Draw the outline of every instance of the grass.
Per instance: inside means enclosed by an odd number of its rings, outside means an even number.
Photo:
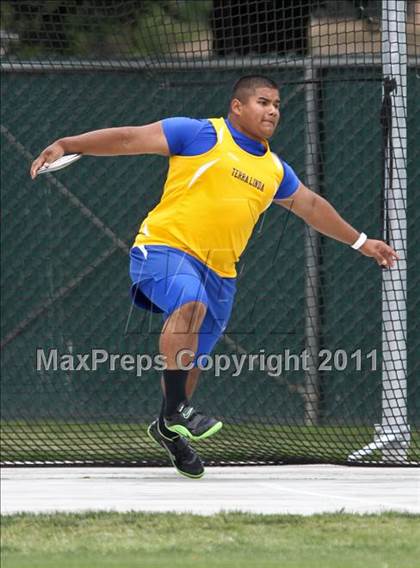
[[[268,567],[295,568],[416,568],[420,555],[420,516],[394,513],[375,515],[326,514],[306,517],[289,515],[254,515],[242,513],[220,514],[208,517],[173,513],[87,513],[79,514],[34,515],[24,514],[2,517],[2,568],[9,568],[133,568],[162,568],[166,566],[173,568],[264,568]]]
[[[146,433],[147,424],[99,422],[94,423],[4,421],[2,425],[2,461],[76,461],[102,463],[108,461],[144,464],[166,464],[165,454],[150,441]],[[218,435],[197,444],[200,454],[207,463],[248,461],[272,462],[308,460],[314,462],[321,461],[344,462],[349,453],[372,441],[373,437],[372,428],[364,427],[328,426],[315,427],[303,426],[278,426],[260,423],[238,425],[226,424]],[[419,432],[413,431],[409,460],[420,462],[420,437]]]

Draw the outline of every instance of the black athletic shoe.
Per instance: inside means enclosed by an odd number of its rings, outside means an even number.
[[[223,425],[223,423],[212,418],[195,411],[193,407],[182,403],[179,406],[176,412],[169,417],[164,418],[165,425],[169,430],[178,434],[181,436],[194,440],[201,440],[210,437],[221,429]]]
[[[198,455],[184,438],[179,437],[174,440],[167,439],[160,431],[157,419],[149,425],[147,432],[150,438],[159,444],[168,454],[172,464],[182,475],[192,478],[201,478],[204,474],[204,468],[200,458]]]

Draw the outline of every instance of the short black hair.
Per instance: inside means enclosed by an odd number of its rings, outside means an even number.
[[[234,85],[232,91],[230,102],[234,99],[238,99],[243,103],[254,93],[257,88],[265,87],[279,91],[279,86],[271,79],[264,76],[258,75],[246,75],[237,80]]]

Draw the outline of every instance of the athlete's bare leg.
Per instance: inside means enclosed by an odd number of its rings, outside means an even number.
[[[168,370],[175,370],[180,368],[180,361],[176,360],[179,352],[185,349],[195,354],[198,346],[198,334],[206,314],[206,306],[200,302],[190,302],[183,305],[172,313],[166,321],[162,330],[159,343],[160,353],[165,356],[166,365]],[[182,364],[187,365],[193,360],[194,356],[185,355],[182,359]]]
[[[196,302],[192,302],[182,306],[172,314],[165,323],[160,340],[160,352],[167,357],[167,364],[169,369],[178,369],[176,356],[179,351],[183,349],[188,349],[195,353],[198,345],[198,333],[205,315],[206,307],[202,303]],[[197,387],[198,380],[201,370],[196,367],[189,371],[186,384],[186,396],[189,401]],[[190,358],[184,356],[183,364],[189,364]],[[163,378],[161,382],[163,392],[165,394]]]
[[[166,321],[160,337],[160,353],[164,355],[167,368],[161,379],[163,398],[159,418],[148,427],[149,436],[153,439],[169,453],[172,463],[181,473],[190,477],[200,478],[204,473],[204,468],[199,456],[180,433],[169,429],[165,421],[165,413],[172,414],[168,409],[168,401],[173,407],[177,404],[176,396],[181,394],[182,402],[186,403],[189,399],[196,387],[200,370],[195,368],[188,373],[179,368],[181,362],[183,366],[189,363],[194,359],[198,344],[198,334],[206,313],[206,306],[199,302],[192,302],[182,306],[171,315]],[[182,361],[177,361],[177,354],[184,349],[190,350],[190,355],[184,357]],[[174,385],[171,381],[179,381],[178,392],[174,394]],[[172,374],[166,388],[165,383],[168,373]],[[207,418],[207,424],[214,429],[213,425]],[[165,390],[170,394],[167,398]]]
[[[195,358],[198,346],[198,335],[206,313],[206,306],[200,302],[191,302],[182,306],[169,317],[165,324],[160,337],[160,353],[165,356],[166,368],[163,374],[164,393],[159,421],[160,432],[165,436],[176,435],[197,440],[204,439],[218,432],[222,426],[222,422],[194,411],[193,407],[186,406],[197,385],[199,373],[199,369],[187,371],[186,366],[191,364]],[[187,351],[180,355],[181,350]]]

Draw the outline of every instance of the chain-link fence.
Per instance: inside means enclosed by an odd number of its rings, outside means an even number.
[[[281,123],[270,147],[292,165],[302,180],[330,200],[346,220],[373,237],[387,237],[403,258],[386,284],[384,273],[370,260],[331,239],[318,236],[293,215],[273,205],[260,220],[238,268],[238,290],[232,319],[215,352],[232,362],[221,374],[216,367],[205,372],[193,403],[225,421],[223,433],[199,445],[206,463],[356,462],[371,463],[416,463],[420,462],[419,299],[420,242],[418,232],[420,165],[418,158],[420,118],[414,109],[419,98],[420,2],[386,2],[396,10],[384,9],[381,2],[257,1],[110,1],[2,2],[2,307],[2,403],[3,461],[9,463],[164,464],[164,457],[146,436],[145,427],[157,414],[160,396],[159,373],[148,365],[157,352],[161,318],[132,308],[129,295],[128,252],[141,220],[159,200],[168,162],[157,156],[105,158],[84,157],[71,168],[30,181],[28,164],[48,143],[63,136],[106,127],[152,122],[168,116],[226,116],[231,84],[244,73],[264,73],[281,84]],[[384,23],[398,23],[397,45],[400,73],[396,91],[386,92]],[[125,370],[113,355],[132,355],[133,370]],[[246,358],[245,372],[233,363]],[[396,104],[406,82],[406,98]]]

